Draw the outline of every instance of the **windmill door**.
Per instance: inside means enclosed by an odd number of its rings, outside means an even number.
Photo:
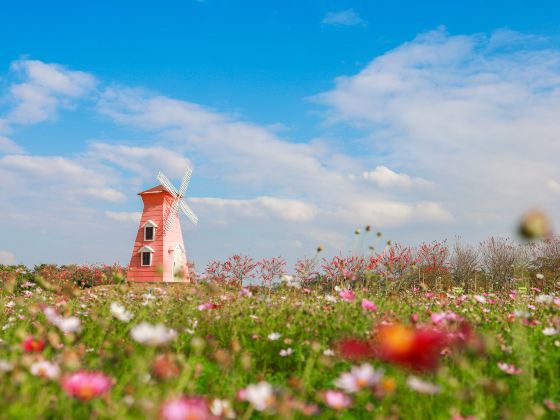
[[[183,251],[181,247],[177,245],[173,252],[173,263],[172,276],[171,281],[182,281],[184,277],[183,256]]]

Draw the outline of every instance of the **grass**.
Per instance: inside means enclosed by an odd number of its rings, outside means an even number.
[[[545,327],[560,328],[560,306],[530,293],[511,296],[507,293],[486,296],[486,302],[482,303],[469,296],[462,298],[446,293],[428,295],[423,292],[403,292],[387,295],[365,288],[356,290],[356,300],[349,302],[339,299],[337,292],[286,288],[253,288],[252,296],[243,295],[238,289],[200,284],[168,287],[103,286],[83,291],[78,296],[60,295],[32,286],[26,291],[3,294],[0,300],[1,333],[0,360],[6,362],[0,377],[0,411],[5,418],[157,418],[164,402],[179,395],[204,397],[209,404],[216,398],[229,401],[238,418],[300,418],[311,412],[321,418],[371,418],[446,419],[473,416],[478,419],[503,418],[521,419],[559,416],[554,406],[560,399],[560,338],[542,334]],[[421,373],[373,358],[363,361],[351,361],[330,352],[338,341],[347,337],[370,339],[379,323],[397,322],[408,324],[412,314],[418,314],[420,324],[433,324],[430,314],[451,311],[465,318],[480,338],[484,349],[455,348],[445,352],[436,370]],[[113,386],[107,394],[85,401],[69,396],[58,381],[30,374],[30,366],[41,358],[59,364],[62,375],[81,369],[104,372],[112,378]],[[383,383],[375,389],[366,388],[352,395],[352,405],[337,411],[325,404],[324,391],[336,388],[334,381],[353,366],[365,362],[384,370]],[[178,333],[167,345],[152,347],[133,341],[130,330],[143,321],[163,324]],[[264,412],[239,398],[239,391],[262,380],[274,386],[274,400]],[[77,316],[81,322],[81,332],[65,334],[45,319],[44,305],[53,306],[63,316]],[[413,375],[440,387],[440,393],[428,395],[409,388],[406,380]],[[46,347],[39,353],[26,353],[21,344],[29,335],[46,340]],[[131,322],[120,322],[110,313],[111,302],[118,302],[135,315]],[[377,311],[365,311],[360,304],[362,297],[371,300],[377,305]],[[498,368],[499,361],[512,365],[521,372],[511,375]],[[217,304],[215,309],[200,310],[198,305],[210,302]],[[154,360],[166,354],[166,362],[154,369]],[[280,350],[290,348],[294,352],[281,358]],[[282,337],[272,342],[268,337],[274,331]],[[146,299],[147,293],[156,299]]]

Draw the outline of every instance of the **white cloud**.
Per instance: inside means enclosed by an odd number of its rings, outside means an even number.
[[[16,263],[16,259],[15,255],[11,252],[5,251],[1,251],[0,249],[0,264],[10,265]]]
[[[127,222],[136,224],[140,221],[142,214],[141,212],[120,212],[106,211],[105,213],[106,217],[112,220],[123,222]]]
[[[424,34],[374,59],[356,75],[337,78],[335,89],[317,96],[317,101],[327,106],[325,116],[330,124],[349,124],[365,132],[373,155],[381,144],[386,161],[397,162],[408,172],[418,173],[435,183],[434,195],[439,203],[453,213],[463,232],[472,232],[470,226],[479,225],[488,232],[505,232],[527,205],[539,205],[556,214],[560,209],[549,192],[555,187],[548,180],[560,179],[560,170],[556,161],[560,151],[558,116],[560,112],[560,49],[543,48],[542,41],[503,30],[493,35],[451,36],[441,30]],[[394,176],[386,171],[373,176],[379,181],[390,179],[403,185],[409,183],[405,176]],[[482,220],[493,220],[492,225]]]
[[[160,169],[167,175],[171,177],[182,177],[187,166],[192,167],[192,163],[185,157],[180,154],[162,147],[141,147],[122,145],[115,145],[104,143],[93,143],[89,149],[90,154],[96,159],[102,161],[108,161],[141,175],[145,178],[153,180]]]
[[[32,124],[47,120],[56,114],[59,107],[72,107],[72,100],[81,98],[94,89],[96,82],[94,77],[84,72],[68,70],[62,66],[54,64],[49,64],[33,60],[21,60],[13,63],[11,69],[22,78],[23,82],[12,85],[10,89],[11,97],[15,107],[3,118],[3,124],[7,126],[15,124]]]
[[[215,210],[219,210],[224,214],[231,216],[233,211],[242,217],[253,218],[272,217],[287,221],[300,222],[307,222],[313,220],[318,212],[317,208],[313,205],[299,200],[263,196],[248,200],[216,198],[194,197],[189,200],[193,205],[202,209],[209,207]]]
[[[372,171],[366,171],[362,173],[363,178],[373,183],[382,188],[409,188],[415,185],[428,185],[430,183],[420,178],[413,178],[404,173],[397,173],[385,166],[378,166]]]
[[[548,188],[552,191],[556,193],[560,192],[560,182],[557,181],[552,179],[549,179],[547,183]]]
[[[0,136],[0,153],[9,154],[23,154],[25,150],[18,145],[12,140],[6,137],[2,136]],[[0,131],[1,133],[1,128]]]
[[[342,10],[344,11],[334,12],[328,12],[323,19],[322,23],[326,25],[347,26],[352,26],[361,25],[365,24],[364,20],[352,9]]]

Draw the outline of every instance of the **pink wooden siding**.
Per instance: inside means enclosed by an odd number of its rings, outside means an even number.
[[[139,194],[144,202],[144,210],[139,225],[128,270],[128,281],[139,282],[188,281],[189,281],[187,261],[183,254],[182,269],[184,279],[173,278],[173,251],[178,244],[184,249],[184,245],[179,217],[175,216],[175,223],[165,236],[163,234],[164,220],[170,209],[173,200],[172,196],[160,186],[143,192]],[[139,250],[144,246],[150,246],[154,251],[152,258],[152,265],[148,267],[141,266],[141,257]],[[144,230],[142,226],[149,220],[153,221],[158,226],[155,230],[155,239],[151,241],[144,241]]]

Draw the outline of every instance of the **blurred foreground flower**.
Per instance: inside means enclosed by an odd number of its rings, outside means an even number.
[[[61,379],[61,385],[68,395],[72,396],[84,401],[106,394],[112,387],[112,379],[102,372],[79,371],[65,376]]]
[[[212,415],[206,402],[203,398],[197,397],[180,397],[178,398],[171,399],[164,402],[160,409],[160,419],[165,420],[207,420],[216,419],[218,418]]]
[[[355,297],[355,295],[353,291],[346,289],[339,292],[339,295],[341,299],[347,302],[351,302],[354,301]]]
[[[502,362],[498,362],[497,367],[501,370],[506,373],[510,375],[518,375],[522,373],[522,369],[518,368],[511,364],[509,364]]]
[[[32,336],[28,336],[22,343],[22,346],[25,352],[31,353],[35,352],[39,353],[40,352],[44,349],[45,345],[45,340],[41,338],[38,339]]]
[[[350,372],[342,373],[338,379],[333,383],[339,388],[348,393],[354,393],[377,384],[381,379],[383,375],[383,371],[381,370],[376,371],[369,363],[365,363],[360,366],[356,366],[351,368]]]
[[[30,368],[30,373],[36,376],[44,377],[50,379],[57,379],[60,373],[60,369],[58,365],[54,363],[44,360],[37,362],[33,363]]]
[[[58,327],[62,332],[66,333],[70,333],[79,332],[81,329],[81,324],[79,318],[73,316],[65,318],[60,316],[54,308],[50,307],[46,307],[43,311],[47,320],[52,324]]]
[[[324,400],[327,405],[332,408],[336,410],[341,410],[346,408],[350,406],[352,402],[352,398],[342,392],[334,390],[327,390],[323,395]]]
[[[273,388],[268,382],[263,381],[257,384],[251,384],[244,389],[239,392],[239,397],[241,400],[248,401],[255,409],[259,411],[263,411],[273,407],[276,401],[274,394]]]
[[[133,327],[130,333],[134,340],[142,344],[152,346],[160,346],[166,344],[175,338],[177,334],[173,329],[169,329],[162,324],[153,325],[146,322],[143,322]]]
[[[420,393],[432,395],[439,393],[441,389],[439,386],[425,381],[415,376],[410,376],[407,380],[407,385],[412,389]]]
[[[362,299],[361,306],[364,310],[371,311],[376,311],[377,309],[375,303],[367,299]]]
[[[519,232],[522,237],[529,240],[541,239],[550,236],[552,233],[552,226],[549,217],[544,212],[535,209],[524,214],[520,222],[519,228]]]
[[[123,322],[128,322],[133,318],[133,314],[131,312],[127,311],[125,307],[116,302],[112,302],[110,307],[110,311],[113,316],[117,319]]]

